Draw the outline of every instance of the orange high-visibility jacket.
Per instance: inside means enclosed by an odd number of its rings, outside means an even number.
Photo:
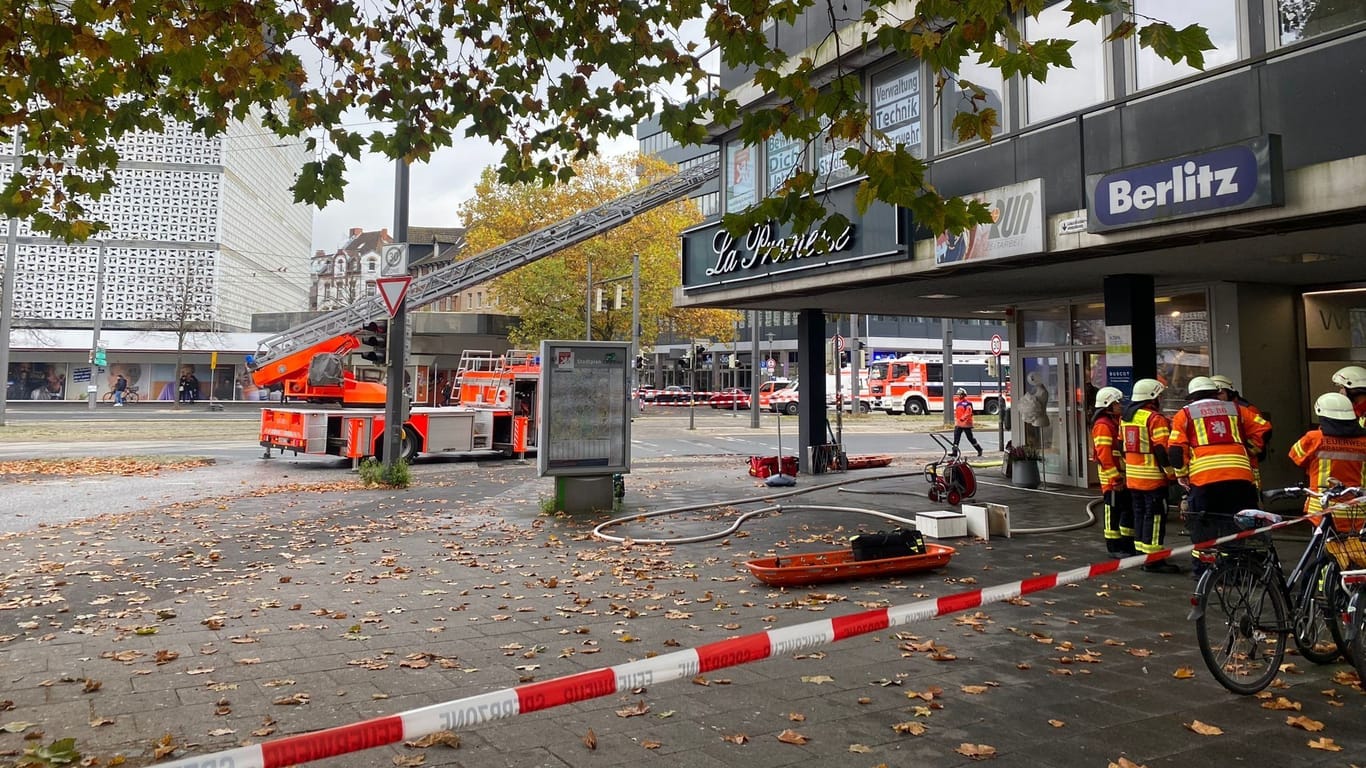
[[[1102,413],[1095,418],[1091,432],[1093,456],[1098,466],[1098,473],[1103,493],[1119,488],[1124,479],[1124,459],[1123,442],[1120,438],[1120,426],[1118,420],[1112,414]]]
[[[1296,465],[1306,470],[1310,491],[1319,492],[1330,486],[1330,479],[1335,479],[1345,486],[1360,487],[1366,470],[1366,436],[1349,437],[1324,435],[1320,429],[1309,431],[1290,448],[1289,457]],[[1359,530],[1366,515],[1366,506],[1341,506],[1332,509],[1335,527],[1345,531]],[[1306,514],[1314,514],[1323,510],[1319,498],[1311,497],[1306,500],[1305,509]]]
[[[1192,485],[1201,486],[1228,480],[1255,481],[1250,456],[1259,452],[1271,427],[1269,422],[1249,408],[1235,403],[1211,398],[1188,403],[1173,417],[1169,444],[1173,452],[1180,451],[1182,460],[1178,463],[1173,455],[1173,464],[1179,464],[1176,470],[1178,477],[1187,477]]]
[[[1120,428],[1124,446],[1125,479],[1127,487],[1134,490],[1160,490],[1168,484],[1170,470],[1166,468],[1166,454],[1169,436],[1169,424],[1167,418],[1152,407],[1140,407],[1122,420]],[[1162,458],[1158,459],[1158,452],[1162,452]]]
[[[974,412],[972,403],[965,398],[957,401],[954,408],[955,420],[955,426],[965,428],[973,428]]]

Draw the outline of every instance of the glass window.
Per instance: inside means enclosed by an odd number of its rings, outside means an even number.
[[[856,146],[855,142],[842,139],[834,139],[826,132],[815,142],[815,165],[817,177],[816,182],[817,187],[834,185],[857,176],[857,170],[846,163],[842,153],[849,147]]]
[[[872,93],[873,128],[884,135],[882,141],[889,149],[901,143],[913,156],[924,157],[922,137],[921,100],[922,93],[919,62],[907,62],[874,75],[871,79]]]
[[[1307,38],[1366,21],[1366,4],[1357,0],[1277,0],[1281,44],[1285,45]]]
[[[1069,319],[1067,306],[1040,310],[1026,310],[1021,312],[1021,328],[1024,346],[1045,346],[1067,344]]]
[[[940,147],[946,150],[961,145],[952,126],[954,117],[960,112],[972,114],[974,102],[978,112],[987,108],[996,110],[996,132],[1001,131],[1007,124],[1004,103],[1004,80],[1001,71],[985,63],[978,63],[974,60],[964,59],[960,65],[958,75],[944,73],[947,79],[940,102]],[[967,81],[981,89],[985,95],[985,101],[973,102],[974,91],[959,87],[959,81]]]
[[[1104,53],[1104,31],[1101,24],[1086,22],[1070,26],[1071,15],[1061,3],[1056,3],[1040,12],[1037,19],[1028,17],[1025,22],[1025,39],[1032,42],[1043,39],[1066,39],[1076,41],[1070,50],[1073,66],[1069,68],[1053,68],[1048,71],[1046,81],[1039,82],[1031,78],[1025,79],[1027,123],[1036,123],[1104,101],[1107,95],[1108,68]]]
[[[755,148],[735,142],[727,142],[724,170],[726,206],[727,213],[740,212],[754,204],[756,200],[756,174],[754,160]]]
[[[765,146],[766,169],[765,178],[765,189],[768,194],[772,194],[794,173],[800,168],[804,147],[803,142],[789,139],[778,133],[766,141]]]
[[[1235,0],[1205,0],[1195,3],[1184,0],[1134,0],[1134,11],[1141,16],[1160,19],[1179,30],[1194,23],[1205,27],[1215,48],[1204,52],[1205,68],[1209,69],[1238,60],[1241,48],[1240,39],[1239,9],[1242,4]],[[1149,48],[1137,47],[1135,83],[1140,90],[1200,72],[1185,63],[1175,64],[1162,58]]]
[[[1077,305],[1074,309],[1074,316],[1072,322],[1072,335],[1073,343],[1079,346],[1096,345],[1104,345],[1106,341],[1103,301],[1089,304]]]

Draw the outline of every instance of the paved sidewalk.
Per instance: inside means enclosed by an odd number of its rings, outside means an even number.
[[[330,727],[774,628],[1069,569],[1104,557],[1097,527],[984,541],[952,540],[959,553],[944,571],[908,578],[782,590],[762,586],[740,564],[749,557],[839,547],[850,534],[885,526],[855,514],[798,509],[754,519],[727,538],[685,546],[609,545],[591,538],[590,529],[613,515],[547,515],[541,511],[553,485],[526,463],[467,463],[419,466],[413,487],[403,491],[361,490],[341,471],[335,481],[169,508],[124,513],[0,537],[0,766],[15,764],[25,749],[70,736],[92,765],[151,765],[159,741],[183,757]],[[905,628],[852,638],[820,649],[484,725],[459,733],[461,747],[382,747],[317,763],[329,766],[424,765],[479,766],[953,766],[979,762],[962,752],[991,752],[994,766],[1104,766],[1125,756],[1139,765],[1359,765],[1366,750],[1366,698],[1343,664],[1317,668],[1294,655],[1267,700],[1229,695],[1204,670],[1186,614],[1191,577],[1128,572]],[[641,463],[629,477],[621,515],[767,494],[738,456]],[[903,458],[886,470],[799,478],[798,489],[849,481],[784,502],[873,509],[903,515],[943,507],[926,499],[920,461]],[[1084,520],[1084,491],[1028,494],[984,469],[978,500],[1009,503],[1016,528],[1045,528]],[[633,522],[620,531],[634,539],[721,530],[746,505]],[[1287,724],[1289,715],[1323,723],[1314,734]],[[1200,735],[1188,727],[1196,721],[1220,728],[1222,735]],[[785,730],[804,736],[804,745],[779,741]],[[917,476],[852,483],[897,471]]]

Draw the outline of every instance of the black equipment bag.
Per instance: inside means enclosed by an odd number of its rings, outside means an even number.
[[[922,535],[918,530],[898,528],[890,532],[878,532],[855,535],[851,540],[854,561],[860,561],[925,554],[927,550]]]

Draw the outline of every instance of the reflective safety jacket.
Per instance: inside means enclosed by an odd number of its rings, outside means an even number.
[[[1120,425],[1120,434],[1123,440],[1125,479],[1127,487],[1133,490],[1158,490],[1167,486],[1170,474],[1166,454],[1169,436],[1169,424],[1166,418],[1156,410],[1155,404],[1146,402],[1125,409],[1124,417]]]
[[[1107,492],[1120,487],[1124,480],[1124,447],[1120,432],[1120,425],[1118,419],[1109,413],[1099,412],[1094,419],[1091,433],[1093,457],[1097,463],[1102,492]]]
[[[969,428],[973,427],[974,412],[972,403],[965,398],[956,401],[954,410],[955,420],[955,426],[963,428]]]
[[[1330,486],[1330,479],[1335,479],[1345,486],[1360,487],[1366,472],[1366,434],[1343,436],[1327,434],[1321,429],[1309,430],[1289,451],[1289,458],[1307,472],[1309,489],[1318,493]],[[1358,531],[1366,520],[1366,506],[1343,505],[1332,508],[1335,527],[1344,531]],[[1311,497],[1306,501],[1305,510],[1306,514],[1314,514],[1323,510],[1318,498]]]
[[[1176,413],[1171,423],[1170,458],[1178,477],[1187,477],[1192,485],[1202,486],[1221,481],[1240,480],[1255,482],[1251,457],[1261,451],[1271,427],[1268,421],[1248,407],[1212,398],[1191,402]]]

